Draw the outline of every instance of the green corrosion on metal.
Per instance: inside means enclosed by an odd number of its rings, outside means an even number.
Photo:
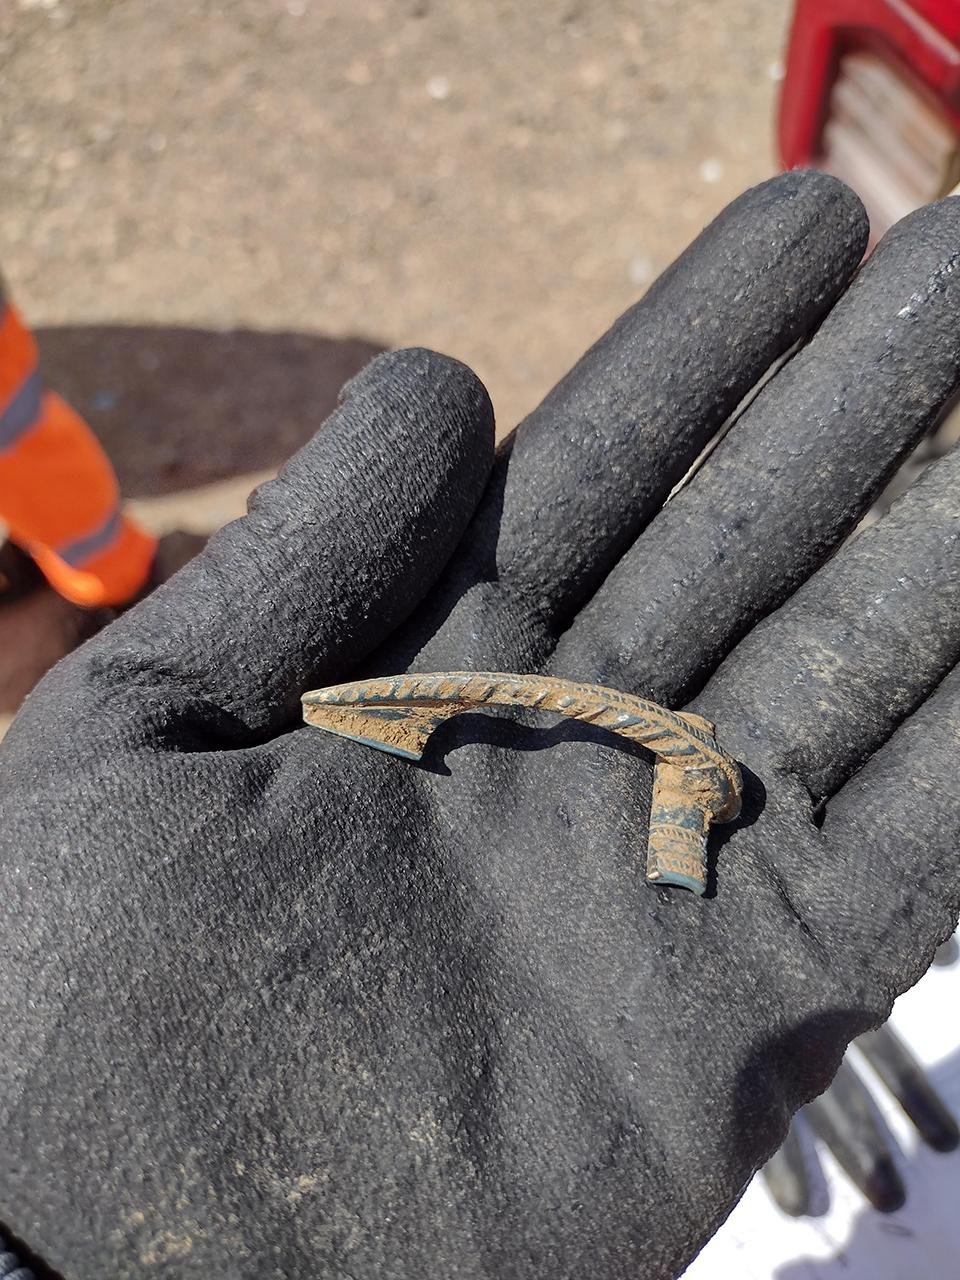
[[[487,672],[448,672],[404,675],[353,682],[305,693],[302,700],[305,722],[326,732],[411,760],[420,760],[429,736],[438,725],[461,712],[495,706],[549,711],[606,729],[648,749],[656,755],[646,861],[646,877],[650,882],[680,886],[702,895],[706,887],[708,831],[712,822],[728,822],[739,814],[742,785],[738,764],[718,746],[713,725],[697,715],[676,712],[617,690],[542,676]]]

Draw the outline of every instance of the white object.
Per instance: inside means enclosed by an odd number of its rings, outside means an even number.
[[[816,1148],[825,1172],[830,1208],[822,1217],[793,1219],[779,1212],[759,1177],[755,1178],[728,1220],[684,1274],[684,1280],[946,1280],[960,1273],[960,1150],[941,1155],[926,1148],[895,1103],[858,1056],[855,1066],[867,1083],[901,1151],[897,1163],[906,1187],[907,1201],[902,1209],[886,1216],[870,1208],[820,1144]],[[896,1004],[891,1023],[908,1044],[955,1115],[960,1116],[960,1020],[953,1016],[960,999],[960,962],[932,970]]]

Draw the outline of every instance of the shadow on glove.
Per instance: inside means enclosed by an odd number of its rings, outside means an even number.
[[[805,1141],[800,1129],[807,1124],[874,1209],[887,1214],[904,1206],[907,1191],[897,1168],[894,1141],[867,1086],[848,1057],[823,1095],[809,1103],[793,1121],[783,1144],[762,1170],[763,1179],[781,1211],[791,1216],[819,1215],[827,1209],[826,1185],[811,1142]],[[858,1038],[854,1044],[913,1125],[922,1141],[935,1152],[952,1152],[960,1143],[957,1121],[903,1040],[886,1024]],[[951,963],[957,950],[954,938],[938,950],[937,963]]]

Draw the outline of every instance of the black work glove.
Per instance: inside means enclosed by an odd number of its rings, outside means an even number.
[[[893,230],[845,295],[867,238],[859,202],[833,179],[795,172],[750,191],[728,209],[548,396],[492,465],[492,413],[482,387],[464,366],[419,350],[382,356],[354,381],[328,425],[191,566],[46,678],[13,726],[3,751],[0,1220],[67,1277],[670,1277],[692,1257],[784,1135],[790,1113],[828,1084],[849,1039],[881,1021],[953,926],[958,896],[960,653],[957,457],[935,464],[890,514],[824,564],[957,383],[960,352],[960,203],[929,207]],[[649,887],[642,880],[651,757],[587,726],[534,727],[497,716],[459,716],[435,734],[423,768],[298,725],[300,692],[349,676],[404,668],[534,670],[610,685],[704,713],[745,767],[747,790],[740,824],[717,831],[712,897]],[[685,489],[665,500],[718,428],[775,360],[836,304],[816,334],[765,387]]]

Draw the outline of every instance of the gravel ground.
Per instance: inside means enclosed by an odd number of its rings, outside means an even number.
[[[680,5],[671,0],[541,0],[533,6],[468,0],[238,0],[220,5],[179,0],[9,0],[0,8],[3,199],[0,205],[0,259],[13,289],[36,325],[70,329],[50,337],[50,376],[87,387],[73,357],[89,358],[89,342],[71,332],[93,326],[130,326],[143,338],[141,362],[131,341],[130,393],[158,361],[149,356],[155,327],[285,333],[386,345],[426,343],[462,357],[487,381],[504,428],[528,410],[576,356],[731,196],[773,171],[772,110],[788,6],[778,0],[714,0]],[[142,399],[116,404],[123,387],[106,387],[87,409],[98,425],[114,413],[133,436]],[[194,388],[205,421],[219,401],[214,369],[204,368],[205,384]],[[163,377],[192,380],[191,360],[207,355],[202,342],[194,355],[180,348]],[[109,423],[111,442],[120,459],[123,432]],[[230,421],[218,433],[230,453]]]
[[[240,0],[219,4],[182,0],[8,0],[0,6],[2,161],[0,262],[14,295],[40,333],[48,378],[85,412],[111,451],[126,491],[154,527],[211,528],[241,509],[251,473],[271,469],[324,418],[342,381],[380,347],[416,343],[438,347],[471,363],[491,390],[502,431],[512,426],[609,322],[731,196],[773,171],[772,117],[789,6],[779,0],[547,0],[521,5],[495,0]]]

